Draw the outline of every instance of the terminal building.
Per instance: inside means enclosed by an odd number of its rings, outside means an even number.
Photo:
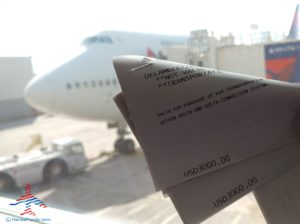
[[[0,57],[0,122],[5,122],[11,120],[27,117],[34,116],[35,112],[26,102],[24,96],[24,89],[29,80],[34,76],[30,57]]]
[[[269,33],[263,33],[260,39],[257,39],[249,44],[235,44],[234,36],[230,35],[218,39],[212,35],[208,35],[207,30],[198,30],[196,31],[192,31],[187,43],[184,45],[177,45],[163,46],[161,49],[161,55],[163,55],[163,59],[211,68],[238,73],[270,78],[283,81],[296,82],[300,82],[300,40],[294,40],[283,38],[279,41],[273,41]]]

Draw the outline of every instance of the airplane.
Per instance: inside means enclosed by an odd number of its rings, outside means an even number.
[[[83,40],[82,44],[86,47],[86,51],[65,64],[44,75],[34,77],[27,85],[25,89],[25,98],[31,106],[43,112],[67,115],[76,118],[94,120],[102,120],[109,121],[108,126],[118,127],[118,137],[115,143],[115,150],[131,151],[134,147],[134,143],[132,139],[125,139],[124,136],[128,133],[125,131],[126,125],[120,113],[114,103],[112,97],[121,90],[112,63],[112,57],[123,54],[136,54],[145,55],[151,57],[157,57],[160,53],[159,51],[163,44],[183,44],[187,41],[187,37],[181,36],[171,36],[129,32],[115,31],[104,31],[96,35],[87,38]]]

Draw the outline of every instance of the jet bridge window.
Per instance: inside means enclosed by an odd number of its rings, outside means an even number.
[[[115,79],[112,80],[113,85],[117,85],[117,80]]]
[[[80,87],[80,83],[76,82],[75,85],[75,86],[78,90]]]
[[[109,86],[110,84],[110,80],[106,80],[106,85]]]
[[[102,87],[103,85],[103,83],[100,79],[99,81],[99,86]]]
[[[96,87],[96,81],[91,81],[91,85],[92,87]]]

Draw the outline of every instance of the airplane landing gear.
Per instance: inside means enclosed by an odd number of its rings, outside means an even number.
[[[125,139],[124,136],[129,132],[124,129],[126,128],[120,128],[117,130],[118,138],[115,142],[114,147],[116,152],[125,154],[134,153],[135,151],[135,145],[133,140],[131,139]]]

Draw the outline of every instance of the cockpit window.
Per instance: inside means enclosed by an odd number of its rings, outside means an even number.
[[[102,36],[98,37],[98,42],[104,43],[108,43],[112,44],[113,43],[111,38],[109,36],[105,36],[101,37]]]
[[[86,38],[83,42],[84,45],[88,45],[97,43],[112,44],[113,44],[113,42],[111,38],[112,37],[106,36],[94,36]]]

